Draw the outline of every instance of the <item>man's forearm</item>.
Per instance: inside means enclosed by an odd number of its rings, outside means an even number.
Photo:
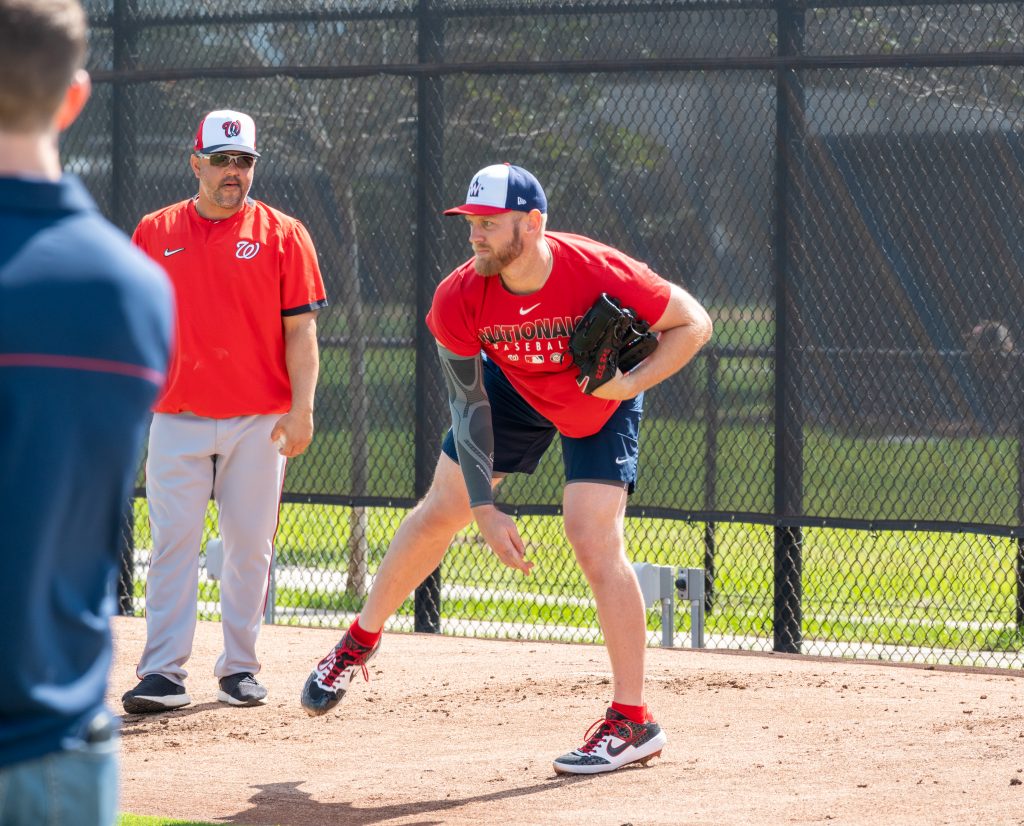
[[[704,344],[706,339],[692,328],[685,326],[680,326],[661,332],[658,349],[629,373],[630,386],[635,395],[652,387],[676,373],[692,360]]]
[[[291,411],[296,412],[304,412],[313,413],[315,390],[318,379],[319,367],[319,353],[315,319],[310,319],[304,323],[295,325],[285,333],[285,360],[291,386],[292,400]]]
[[[628,374],[630,391],[635,395],[652,387],[676,373],[691,361],[710,338],[712,331],[711,321],[703,307],[688,293],[678,286],[673,285],[669,303],[662,317],[652,326],[652,330],[660,331],[659,347],[649,357]]]
[[[493,434],[489,401],[483,384],[481,359],[479,355],[469,358],[459,356],[438,345],[442,369],[447,384],[452,415],[452,430],[460,465],[469,495],[471,507],[493,503],[492,477],[493,473]]]

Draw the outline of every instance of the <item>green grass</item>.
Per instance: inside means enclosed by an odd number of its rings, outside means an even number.
[[[915,646],[984,653],[1021,651],[1022,635],[1015,628],[1015,540],[954,533],[908,532],[877,533],[834,529],[806,529],[803,534],[803,627],[804,639],[883,646]],[[579,641],[598,642],[602,639],[588,588],[566,542],[560,517],[526,516],[517,520],[536,570],[528,578],[501,565],[471,527],[457,537],[442,566],[442,580],[447,589],[441,611],[447,627],[469,635],[543,636],[547,626],[551,638],[563,638],[567,626]],[[278,539],[280,565],[308,568],[298,584],[278,583],[277,608],[303,608],[302,616],[279,615],[278,623],[310,624],[317,614],[357,613],[363,598],[323,582],[327,576],[346,572],[351,511],[339,506],[289,504],[283,507]],[[773,530],[767,526],[726,523],[715,526],[714,606],[706,620],[706,635],[745,637],[752,646],[769,649],[773,625]],[[627,520],[627,544],[632,560],[682,567],[704,567],[704,523],[640,518]],[[367,511],[368,570],[375,571],[403,512],[382,508]],[[218,584],[200,577],[200,599],[214,605],[202,617],[217,620]],[[144,500],[136,503],[138,547],[148,547]],[[676,612],[676,627],[680,634],[689,630],[689,612],[681,605]],[[659,608],[648,613],[651,633],[661,630]],[[404,604],[398,615],[413,616],[412,599]],[[211,504],[207,531],[215,532],[215,512]],[[136,596],[144,594],[144,583],[135,581]]]

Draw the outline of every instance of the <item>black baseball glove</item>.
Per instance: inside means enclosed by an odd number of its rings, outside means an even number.
[[[578,324],[569,339],[569,350],[579,371],[577,382],[582,392],[589,394],[612,379],[618,370],[628,372],[653,352],[657,345],[657,337],[649,331],[649,323],[638,318],[632,309],[622,307],[619,301],[603,293]]]

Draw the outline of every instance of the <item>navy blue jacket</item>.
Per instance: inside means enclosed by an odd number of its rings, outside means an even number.
[[[163,381],[169,353],[173,308],[172,291],[164,273],[100,215],[80,181],[66,175],[59,183],[0,177],[0,767],[68,748],[81,735],[83,727],[103,706],[112,654],[109,618],[114,609],[122,520],[127,512],[149,410]]]

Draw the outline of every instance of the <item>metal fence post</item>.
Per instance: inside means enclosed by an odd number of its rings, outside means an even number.
[[[713,349],[708,352],[706,359],[707,369],[707,384],[705,418],[705,480],[704,503],[706,510],[714,512],[717,508],[717,463],[719,390],[718,385],[719,354]],[[713,608],[715,567],[715,522],[707,522],[704,528],[704,562],[705,578],[704,595],[706,612],[710,613]]]
[[[795,69],[782,68],[777,75],[777,126],[775,236],[775,295],[776,307],[775,362],[775,475],[774,510],[776,518],[802,514],[803,438],[803,413],[800,365],[797,361],[800,339],[798,287],[794,282],[791,249],[790,222],[800,220],[792,187],[794,171],[800,168],[800,148],[805,137],[804,92],[801,78]],[[776,522],[774,547],[774,600],[773,607],[774,651],[799,654],[802,640],[801,529]],[[787,0],[778,0],[779,55],[792,56],[802,54],[805,20],[803,11],[791,7]]]
[[[438,276],[444,167],[443,162],[444,140],[443,83],[439,77],[422,75],[417,80],[417,151],[418,159],[416,249],[417,282],[416,293],[417,330],[416,341],[415,495],[418,500],[424,496],[430,485],[438,453],[438,426],[446,410],[445,400],[440,392],[436,348],[424,321],[430,306]],[[414,592],[414,629],[419,632],[439,633],[441,605],[441,567],[434,570]],[[436,63],[443,59],[444,22],[431,12],[431,0],[418,0],[418,56],[421,64]]]
[[[1016,606],[1015,617],[1018,630],[1024,628],[1024,538],[1018,537],[1016,541],[1015,577],[1016,585]]]
[[[131,232],[139,216],[132,214],[130,210],[129,195],[137,185],[138,179],[137,169],[138,157],[135,129],[132,125],[127,97],[130,87],[118,80],[113,80],[111,92],[111,220],[125,232]],[[113,67],[116,72],[127,72],[136,68],[137,42],[137,32],[134,22],[136,0],[114,0],[112,25],[113,43]]]
[[[1016,466],[1017,475],[1016,518],[1018,527],[1024,526],[1024,353],[1014,353],[1011,370],[1015,414],[1017,447]],[[1015,569],[1016,603],[1015,617],[1017,629],[1024,628],[1024,537],[1017,537],[1016,542]]]
[[[134,558],[134,500],[130,499],[126,505],[122,524],[120,561],[117,588],[118,614],[124,616],[130,616],[133,612],[133,602],[134,580],[133,576]]]
[[[137,179],[135,172],[137,162],[134,135],[128,114],[125,85],[113,80],[111,94],[111,165],[110,170],[111,220],[123,230],[130,232],[135,219],[128,214],[127,193]],[[116,72],[135,69],[136,41],[136,30],[130,17],[135,11],[135,0],[114,0],[111,19],[113,68]],[[134,498],[127,503],[122,529],[122,540],[117,599],[119,614],[130,616],[133,612],[134,579]]]

